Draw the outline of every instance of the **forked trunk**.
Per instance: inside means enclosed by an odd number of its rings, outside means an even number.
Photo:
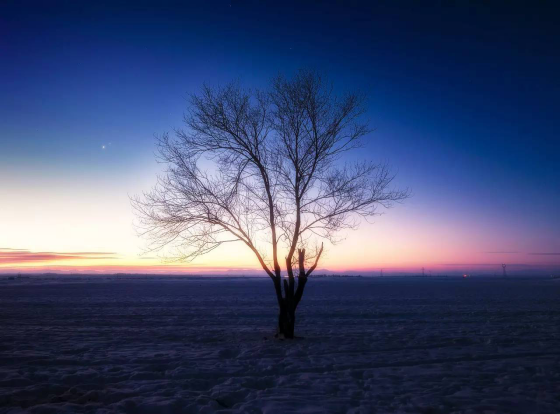
[[[316,266],[323,249],[322,245],[318,253],[314,265],[306,272],[304,267],[305,257],[305,249],[298,249],[299,263],[299,270],[297,290],[295,288],[295,281],[290,258],[287,258],[288,279],[283,279],[284,290],[285,296],[282,295],[282,285],[280,275],[275,278],[274,281],[279,307],[278,327],[276,337],[284,339],[294,339],[295,313],[298,305],[301,300],[308,277],[312,273]]]

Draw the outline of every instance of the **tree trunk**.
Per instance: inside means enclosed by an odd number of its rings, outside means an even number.
[[[291,257],[286,259],[288,274],[288,279],[283,279],[285,297],[282,296],[280,277],[278,277],[274,280],[279,306],[279,310],[278,327],[276,337],[284,339],[294,339],[295,317],[295,313],[298,305],[301,300],[308,276],[315,268],[322,251],[322,245],[315,263],[307,274],[304,267],[305,261],[305,249],[298,249],[299,263],[299,270],[297,291],[295,288],[295,284],[291,261]]]
[[[279,311],[278,327],[277,336],[279,338],[290,339],[294,339],[295,317],[295,310],[286,305],[285,301]]]

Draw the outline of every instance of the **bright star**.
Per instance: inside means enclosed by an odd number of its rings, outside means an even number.
[[[103,151],[106,147],[105,145],[102,145],[102,146]]]

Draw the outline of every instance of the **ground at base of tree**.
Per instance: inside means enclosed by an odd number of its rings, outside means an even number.
[[[560,413],[560,284],[558,280],[386,278],[311,279],[297,316],[296,332],[303,340],[274,340],[277,317],[270,279],[86,276],[36,277],[9,280],[0,276],[0,413],[118,413],[293,413]]]

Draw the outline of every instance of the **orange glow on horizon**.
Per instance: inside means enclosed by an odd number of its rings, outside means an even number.
[[[251,262],[251,254],[244,255],[243,261],[232,262],[228,260],[217,261],[212,258],[205,260],[200,259],[192,263],[169,261],[156,257],[126,257],[104,252],[95,253],[91,252],[71,252],[67,253],[47,252],[31,252],[23,250],[0,249],[0,274],[13,273],[80,273],[103,274],[125,273],[136,274],[197,274],[266,275],[256,260]],[[497,273],[501,266],[498,261],[494,262],[447,263],[412,261],[385,261],[355,262],[353,266],[344,266],[344,260],[333,261],[331,257],[327,256],[314,273],[319,274],[324,272],[335,273],[371,274],[375,275],[383,273],[387,275],[394,273],[419,273],[421,268],[425,267],[428,275],[443,274],[447,272],[459,272],[459,275],[468,275],[464,271],[484,271],[488,273]],[[540,262],[533,265],[554,265],[556,264],[548,262]],[[22,259],[17,259],[18,254]]]

